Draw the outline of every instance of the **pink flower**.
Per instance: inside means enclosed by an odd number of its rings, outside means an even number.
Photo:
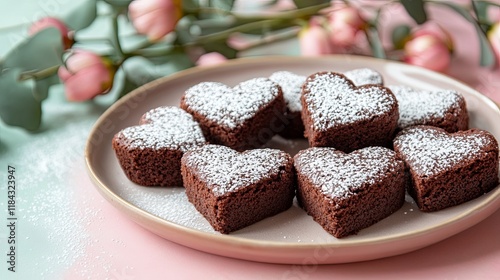
[[[59,68],[58,74],[65,86],[65,93],[68,100],[73,101],[83,101],[91,99],[100,94],[107,92],[112,87],[114,75],[116,70],[109,60],[87,51],[79,50],[69,56],[65,64]]]
[[[427,23],[424,27],[415,31],[412,37],[415,38],[420,36],[429,35],[430,35],[437,38],[444,43],[451,53],[454,49],[453,41],[450,35],[447,31],[437,24]]]
[[[129,16],[135,28],[138,32],[147,36],[152,41],[156,41],[162,38],[169,33],[173,31],[178,21],[182,15],[182,8],[180,0],[133,0],[129,6]]]
[[[207,53],[200,56],[196,63],[196,65],[201,66],[208,66],[220,64],[225,62],[226,60],[227,62],[227,58],[221,54],[217,52],[209,52],[211,53]]]
[[[67,26],[66,27],[65,23],[58,19],[53,17],[45,17],[33,23],[28,30],[28,34],[31,36],[47,28],[52,27],[56,28],[60,31],[63,45],[64,49],[69,49],[73,45],[74,41]]]
[[[439,38],[431,34],[425,34],[411,39],[404,45],[404,61],[411,64],[424,67],[436,71],[444,72],[447,69],[451,61],[451,54],[446,44]]]
[[[312,19],[309,26],[301,30],[299,34],[299,40],[301,51],[302,56],[318,56],[332,53],[333,49],[330,42],[328,32],[318,24]]]
[[[340,9],[334,10],[328,14],[328,20],[330,32],[330,36],[332,44],[342,47],[347,47],[355,45],[357,33],[366,28],[367,23],[361,16],[359,12],[355,7],[347,6]]]
[[[500,21],[496,23],[488,33],[488,37],[492,47],[496,55],[497,61],[497,63],[500,63]]]

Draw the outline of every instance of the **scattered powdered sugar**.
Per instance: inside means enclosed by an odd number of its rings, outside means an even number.
[[[375,116],[383,115],[392,110],[397,102],[393,95],[386,89],[380,86],[372,86],[360,88],[355,88],[347,79],[332,72],[326,72],[317,74],[308,78],[304,86],[304,99],[313,120],[313,127],[317,130],[325,130],[343,124],[350,124],[362,120],[369,119]]]
[[[357,86],[374,84],[375,85],[383,85],[383,78],[381,74],[374,70],[369,68],[358,68],[360,69],[356,69],[349,71],[345,72],[344,75],[349,79]]]
[[[405,86],[389,86],[389,87],[396,97],[399,105],[399,113],[400,115],[398,124],[400,128],[405,128],[413,125],[424,124],[435,118],[444,118],[446,112],[460,111],[460,101],[464,99],[458,92],[451,90],[428,91],[422,90],[417,90],[413,88]]]
[[[326,195],[332,198],[346,198],[357,192],[360,189],[375,183],[388,173],[397,172],[402,172],[402,166],[396,159],[395,153],[391,150],[380,147],[369,147],[346,154],[333,148],[325,148],[315,147],[301,151],[295,158],[295,166],[299,174],[306,177]]]
[[[403,131],[394,141],[394,146],[402,155],[405,160],[415,172],[422,176],[432,176],[451,168],[461,163],[472,159],[486,147],[492,144],[492,139],[482,132],[448,134],[443,130],[437,128],[427,127],[411,127]]]
[[[188,89],[184,96],[184,101],[187,106],[212,121],[232,129],[242,124],[247,120],[251,118],[260,110],[278,96],[279,92],[279,86],[274,82],[266,78],[255,78],[241,83],[235,87],[231,88],[221,83],[213,82],[204,82],[196,85]]]
[[[190,114],[179,108],[175,107],[159,107],[148,112],[142,117],[141,121],[142,125],[130,127],[124,129],[118,133],[117,137],[123,141],[131,148],[137,148],[142,149],[146,148],[159,149],[163,148],[174,149],[179,149],[184,152],[195,147],[201,146],[206,143],[204,136],[197,122],[195,122]]]
[[[300,112],[302,109],[301,101],[300,101],[302,86],[306,80],[306,76],[298,75],[288,71],[280,71],[272,74],[269,79],[275,82],[281,86],[283,93],[285,101],[290,112]]]
[[[200,177],[212,190],[215,195],[223,195],[229,192],[235,191],[241,188],[258,182],[280,172],[280,167],[284,166],[289,159],[289,155],[279,150],[271,149],[259,149],[249,150],[242,153],[237,152],[225,146],[213,145],[207,145],[184,154],[183,163]]]

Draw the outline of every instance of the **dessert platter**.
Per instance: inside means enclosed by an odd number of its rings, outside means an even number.
[[[410,252],[438,242],[477,224],[500,208],[500,188],[498,184],[498,148],[500,111],[496,104],[470,87],[444,75],[418,67],[379,59],[344,55],[317,58],[273,57],[236,59],[218,66],[189,69],[142,86],[115,103],[97,121],[88,138],[85,157],[89,174],[99,191],[110,203],[135,222],[154,233],[169,240],[204,252],[240,259],[272,263],[321,264],[344,263],[377,259]]]

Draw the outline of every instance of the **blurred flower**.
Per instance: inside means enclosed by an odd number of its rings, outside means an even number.
[[[317,22],[315,18],[312,18],[309,25],[301,30],[299,34],[299,40],[301,51],[302,56],[318,56],[332,53],[333,49],[330,42],[328,32]]]
[[[221,54],[217,52],[212,52],[201,55],[199,58],[196,62],[196,65],[201,66],[207,66],[220,64],[228,60],[227,59],[227,58]]]
[[[493,25],[493,26],[488,33],[488,38],[494,51],[496,55],[497,61],[497,63],[500,63],[500,21]]]
[[[65,86],[65,93],[68,100],[73,101],[83,101],[91,99],[98,95],[106,92],[110,90],[112,86],[115,72],[116,70],[108,59],[99,56],[91,52],[79,50],[69,56],[65,64],[59,68],[58,74]]]
[[[347,47],[355,45],[357,33],[367,27],[367,23],[361,16],[359,12],[355,7],[347,6],[342,8],[333,10],[328,14],[328,22],[330,33],[330,37],[332,44],[342,47]]]
[[[451,54],[453,50],[453,45],[451,37],[442,29],[425,28],[416,31],[411,37],[411,39],[404,45],[404,61],[411,64],[424,67],[436,71],[444,72],[448,67],[451,61]]]
[[[446,46],[450,52],[453,52],[454,48],[453,43],[453,41],[450,35],[445,29],[440,26],[436,24],[431,23],[427,23],[424,27],[419,29],[415,31],[412,37],[414,38],[417,37],[426,35],[430,35],[434,37],[439,38]]]
[[[177,22],[182,17],[182,7],[181,0],[133,0],[129,6],[129,15],[134,27],[138,32],[147,36],[152,41],[156,41],[162,38],[169,33],[173,31]]]
[[[65,23],[58,19],[53,17],[45,17],[33,23],[28,30],[28,34],[31,36],[47,28],[53,27],[59,30],[61,34],[62,40],[63,45],[64,49],[69,49],[73,45],[74,41],[67,26],[66,27]]]

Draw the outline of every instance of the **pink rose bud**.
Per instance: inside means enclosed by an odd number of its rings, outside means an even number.
[[[65,23],[58,19],[53,17],[45,17],[33,23],[28,30],[28,34],[31,36],[47,28],[52,27],[58,29],[61,34],[64,49],[69,49],[73,45],[74,41],[70,32],[68,28]]]
[[[451,61],[451,55],[449,50],[445,43],[439,38],[433,35],[429,34],[416,37],[406,43],[404,49],[405,54],[404,57],[404,61],[411,64],[442,72],[447,69]]]
[[[217,52],[210,52],[212,53],[207,53],[200,56],[196,63],[196,65],[201,66],[208,66],[220,64],[225,62],[226,60],[227,62],[227,58],[221,54]]]
[[[453,41],[450,35],[447,31],[437,24],[427,23],[424,27],[415,31],[412,37],[415,38],[420,36],[429,35],[434,36],[434,37],[439,39],[446,45],[450,52],[452,52],[454,48]]]
[[[59,68],[58,74],[65,86],[65,93],[68,100],[73,101],[83,101],[91,99],[100,94],[105,93],[111,89],[113,83],[114,75],[116,70],[109,59],[101,57],[91,52],[79,50],[69,56],[65,64]]]
[[[488,33],[488,38],[494,51],[496,55],[497,61],[497,63],[500,63],[500,21],[493,25],[493,26]]]
[[[359,12],[356,8],[349,6],[343,8],[335,10],[329,13],[328,21],[329,25],[331,42],[336,46],[345,47],[353,46],[356,41],[356,36],[358,32],[366,28],[367,23],[361,16]]]
[[[328,32],[318,24],[313,19],[308,27],[306,27],[300,31],[299,36],[299,40],[301,52],[302,56],[318,56],[333,53],[333,49],[330,42]]]
[[[147,36],[152,41],[156,41],[162,38],[166,35],[174,30],[177,22],[182,17],[182,8],[180,0],[133,0],[129,6],[129,16],[135,28],[139,33]]]

